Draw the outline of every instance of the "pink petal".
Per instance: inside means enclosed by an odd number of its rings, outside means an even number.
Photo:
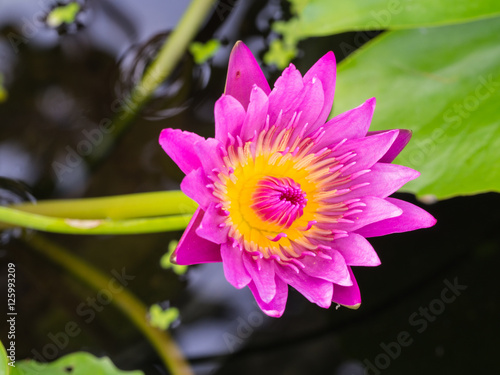
[[[285,309],[287,299],[288,295],[288,287],[286,283],[276,276],[275,279],[276,289],[276,293],[274,297],[271,301],[267,303],[262,300],[256,287],[253,281],[248,284],[249,287],[253,294],[255,298],[257,303],[264,313],[269,316],[277,318],[281,317]]]
[[[203,219],[199,226],[196,230],[196,234],[201,237],[218,244],[226,243],[229,240],[227,235],[230,227],[226,226],[221,227],[221,224],[224,224],[226,217],[221,214],[220,208],[216,208],[216,203],[212,202],[208,207],[208,208],[205,212]]]
[[[221,142],[213,138],[204,139],[196,134],[172,129],[164,129],[160,135],[160,143],[164,150],[168,154],[184,173],[188,174],[195,169],[202,167],[206,175],[211,174],[214,169],[223,167],[222,154],[223,146]],[[212,156],[208,159],[206,155]]]
[[[159,138],[159,142],[164,150],[186,175],[193,170],[201,167],[201,163],[197,155],[196,149],[192,146],[197,143],[206,140],[195,133],[188,132],[184,132],[180,130],[167,128],[162,131]]]
[[[214,114],[215,116],[215,138],[223,144],[227,144],[228,134],[230,134],[235,137],[236,135],[240,134],[245,117],[245,110],[240,102],[232,96],[226,95],[222,95],[215,104]]]
[[[254,86],[251,93],[250,100],[241,131],[241,136],[241,137],[244,142],[249,140],[256,134],[260,133],[265,126],[268,113],[269,102],[268,97],[258,86]],[[240,133],[232,133],[235,134],[240,134]]]
[[[321,81],[317,79],[313,79],[309,81],[304,81],[305,83],[304,87],[293,103],[283,114],[283,124],[287,124],[292,118],[295,113],[300,114],[299,120],[295,125],[297,128],[297,133],[300,133],[303,127],[307,125],[307,130],[316,123],[320,114],[324,107],[323,105],[324,101],[324,90]]]
[[[211,175],[215,169],[219,169],[223,168],[224,164],[222,157],[224,148],[220,142],[214,138],[208,138],[208,139],[191,146],[192,148],[196,149],[202,164],[203,169],[206,175]],[[211,157],[206,157],[209,155]]]
[[[389,201],[389,198],[384,199],[376,197],[367,196],[360,199],[359,203],[363,204],[364,206],[357,207],[354,209],[359,209],[363,211],[344,217],[351,222],[346,222],[332,223],[331,226],[334,229],[343,230],[350,232],[357,230],[362,227],[380,221],[398,216],[399,216],[404,212],[401,208]]]
[[[253,86],[256,85],[262,89],[267,95],[271,91],[268,83],[260,67],[252,53],[245,44],[240,41],[238,41],[233,48],[229,60],[227,77],[226,81],[225,94],[236,98],[242,105],[245,110],[250,102],[250,94]]]
[[[205,186],[212,182],[207,179],[206,175],[202,168],[197,169],[192,171],[182,180],[180,187],[183,192],[189,197],[195,201],[200,205],[203,210],[206,210],[210,203],[214,201],[215,198],[209,190]]]
[[[398,136],[390,148],[385,154],[379,161],[381,163],[391,163],[395,159],[408,143],[410,141],[412,134],[411,130],[399,129],[399,133]],[[374,132],[369,132],[368,135],[372,135],[377,134],[382,132],[376,131]]]
[[[347,153],[352,152],[357,155],[345,163],[347,164],[354,162],[356,163],[347,169],[342,175],[351,175],[352,173],[371,168],[387,151],[391,146],[398,134],[399,130],[391,130],[386,132],[362,138],[349,140],[334,150],[335,151],[331,154],[337,157],[341,157]]]
[[[349,266],[349,270],[353,284],[352,286],[345,286],[335,285],[333,294],[332,299],[333,302],[352,308],[357,309],[361,303],[361,297],[359,287],[350,267]]]
[[[313,256],[306,256],[300,260],[304,265],[306,267],[302,270],[310,276],[323,279],[337,284],[348,286],[352,284],[346,263],[343,256],[337,250],[332,250],[327,253],[333,259],[329,260],[319,256],[311,257]]]
[[[251,277],[246,270],[243,263],[242,254],[243,250],[239,247],[234,247],[227,243],[221,245],[221,255],[223,262],[224,273],[226,278],[230,284],[232,284],[235,288],[240,289],[244,287],[251,281]]]
[[[274,266],[274,260],[268,259],[259,259],[255,260],[248,254],[243,254],[243,262],[245,267],[253,281],[260,297],[263,302],[268,303],[273,299],[276,294],[276,290]]]
[[[195,231],[202,221],[204,213],[199,207],[194,214],[191,220],[182,236],[176,249],[172,256],[172,261],[177,264],[182,265],[187,265],[218,262],[222,261],[220,250],[220,245],[214,243],[198,236]]]
[[[297,97],[301,92],[304,86],[302,76],[292,63],[290,66],[283,71],[281,76],[276,81],[273,89],[269,95],[269,106],[270,124],[274,125],[281,111],[284,113],[296,108],[296,103]]]
[[[418,177],[420,173],[410,168],[394,164],[380,163],[376,163],[370,168],[370,172],[366,173],[343,185],[338,186],[338,190],[348,189],[353,186],[360,186],[345,194],[329,199],[328,202],[335,203],[365,196],[374,196],[384,198],[392,194],[408,182]]]
[[[410,203],[398,199],[390,198],[386,198],[387,201],[401,209],[402,213],[400,216],[373,223],[355,231],[365,237],[373,237],[385,235],[393,233],[398,233],[431,227],[436,223],[436,219],[426,211]]]
[[[324,124],[328,117],[331,111],[333,103],[335,89],[336,75],[336,63],[334,54],[331,51],[326,54],[313,65],[305,75],[303,79],[305,83],[311,80],[315,77],[321,82],[324,93],[323,98],[322,108],[315,122],[310,124],[311,128],[315,128]]]
[[[380,259],[370,243],[361,235],[354,233],[349,233],[348,237],[340,238],[333,241],[331,247],[339,251],[344,258],[347,265],[352,266],[377,266],[381,264]]]
[[[309,276],[305,273],[301,271],[297,273],[289,267],[285,266],[276,266],[276,274],[285,282],[293,287],[303,295],[310,301],[317,304],[321,307],[326,308],[330,307],[333,290],[333,285],[331,282],[317,278]]]
[[[374,98],[368,100],[360,106],[338,115],[333,118],[324,125],[325,134],[323,136],[315,147],[315,151],[338,143],[344,139],[357,139],[365,137],[368,131],[372,118],[376,102]]]

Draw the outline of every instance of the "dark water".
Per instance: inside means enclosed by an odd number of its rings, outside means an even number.
[[[81,237],[55,234],[48,237],[98,267],[106,276],[124,268],[133,278],[128,286],[145,304],[167,303],[180,309],[182,322],[171,331],[199,374],[329,374],[340,375],[381,374],[496,373],[500,331],[497,269],[500,265],[498,223],[500,197],[495,193],[449,200],[426,207],[439,221],[434,229],[371,240],[383,261],[381,267],[354,269],[364,297],[360,310],[324,310],[307,302],[299,293],[291,292],[285,315],[280,319],[269,319],[260,312],[248,290],[237,291],[225,281],[220,265],[195,266],[183,278],[160,268],[159,261],[171,239],[178,239],[180,233],[146,235]],[[54,30],[44,26],[42,18],[53,2],[4,0],[0,5],[0,69],[10,98],[0,106],[0,203],[53,198],[85,197],[177,189],[183,175],[157,144],[159,132],[167,126],[213,136],[213,105],[223,91],[228,55],[235,41],[242,38],[256,54],[262,54],[270,39],[269,23],[288,14],[285,4],[273,1],[222,1],[197,37],[200,42],[218,37],[224,44],[212,61],[197,67],[189,54],[147,107],[120,137],[110,134],[94,135],[100,124],[114,117],[128,92],[181,15],[188,2],[147,1],[86,1],[76,27]],[[44,352],[70,320],[76,322],[83,332],[64,344],[58,355],[80,350],[110,356],[121,369],[142,369],[149,374],[165,374],[154,351],[129,321],[111,305],[94,307],[88,302],[97,295],[17,239],[19,232],[3,232],[0,239],[0,295],[6,295],[6,265],[10,262],[17,264],[17,359],[32,357]],[[333,48],[339,61],[345,56],[341,44],[359,45],[359,34],[345,34],[335,37],[313,39],[301,44],[302,53],[296,64],[303,72],[325,52]],[[58,163],[70,163],[70,171],[58,169]],[[1,338],[5,338],[6,325],[1,323]],[[266,69],[272,82],[277,72]],[[101,153],[100,143],[110,145]]]

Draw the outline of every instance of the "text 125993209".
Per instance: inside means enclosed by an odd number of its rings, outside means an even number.
[[[15,357],[15,343],[16,321],[17,312],[16,311],[16,293],[15,287],[16,285],[15,280],[16,282],[15,264],[9,262],[8,267],[8,275],[7,306],[8,310],[7,315],[7,323],[9,323],[8,338],[6,349],[8,356],[7,356],[9,360],[8,365],[15,368],[16,355]]]

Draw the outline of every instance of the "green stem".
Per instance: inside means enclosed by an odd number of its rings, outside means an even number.
[[[149,324],[147,318],[148,311],[145,305],[135,296],[130,292],[124,288],[113,296],[112,303],[128,317],[144,335],[150,342],[155,349],[165,365],[173,375],[188,375],[193,373],[189,365],[175,342],[167,332],[156,329]],[[39,235],[35,234],[24,238],[25,242],[38,252],[44,256],[65,269],[96,291],[100,291],[109,288],[109,278],[104,275],[98,270],[83,260],[73,255],[69,252],[58,245]]]
[[[141,80],[135,87],[131,93],[129,98],[123,98],[124,105],[113,122],[113,132],[116,136],[120,136],[126,127],[134,118],[162,82],[170,75],[181,60],[193,39],[205,20],[208,13],[213,7],[217,0],[192,0],[186,11],[176,27],[168,36],[167,39],[154,60],[150,65],[144,74]],[[112,141],[110,137],[106,137],[99,147],[92,155],[93,160],[99,160],[108,150],[111,147]]]
[[[132,194],[108,197],[88,198],[69,200],[52,200],[40,201],[35,204],[29,203],[24,203],[11,206],[11,208],[26,212],[48,216],[81,219],[123,219],[185,214],[192,214],[196,210],[197,204],[180,191],[168,191],[164,192],[159,192]]]
[[[0,229],[14,226],[18,226],[48,232],[70,234],[99,235],[106,234],[133,234],[152,233],[182,230],[186,228],[192,215],[191,214],[179,215],[174,215],[162,217],[130,219],[131,220],[111,220],[107,219],[85,220],[65,218],[58,218],[29,213],[20,211],[7,207],[0,207]]]

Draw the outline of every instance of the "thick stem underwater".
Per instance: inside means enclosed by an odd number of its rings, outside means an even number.
[[[144,335],[155,349],[165,365],[173,375],[189,375],[194,374],[177,345],[168,333],[155,328],[148,323],[147,316],[148,311],[145,305],[135,296],[124,287],[122,290],[113,295],[112,304],[122,311]],[[96,291],[107,289],[109,284],[109,277],[104,276],[101,272],[83,260],[75,256],[60,246],[37,234],[22,238],[30,247],[66,270]]]

